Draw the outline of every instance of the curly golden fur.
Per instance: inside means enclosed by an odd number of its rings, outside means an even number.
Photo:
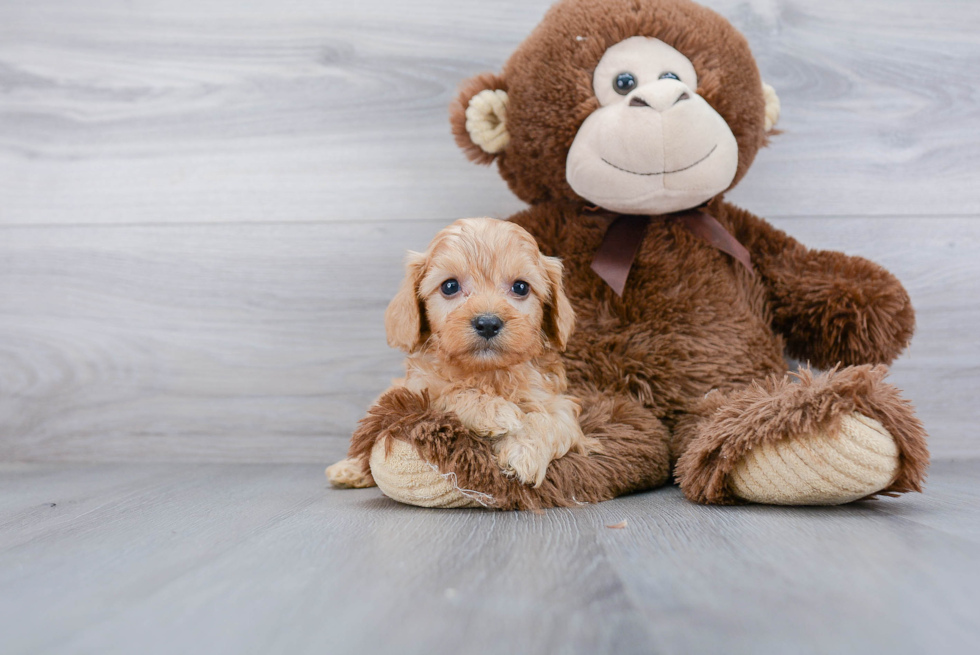
[[[485,218],[458,220],[435,236],[425,253],[409,253],[404,283],[386,311],[385,320],[389,343],[408,352],[405,377],[393,382],[394,387],[426,395],[436,410],[453,413],[464,427],[491,444],[502,470],[522,482],[541,485],[550,462],[572,450],[586,454],[588,443],[579,425],[580,404],[566,394],[566,377],[559,353],[564,350],[574,324],[574,313],[563,289],[561,261],[541,254],[534,239],[516,224]],[[352,468],[347,464],[334,468],[330,479],[347,486],[356,486],[340,473]],[[494,332],[481,332],[478,322],[489,317],[500,322]]]

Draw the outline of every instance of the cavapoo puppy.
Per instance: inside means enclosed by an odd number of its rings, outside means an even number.
[[[586,453],[588,446],[578,422],[580,405],[567,394],[565,373],[559,354],[564,349],[574,323],[574,312],[563,291],[561,260],[541,254],[533,237],[517,224],[488,218],[460,219],[436,235],[425,253],[408,253],[406,280],[386,311],[385,322],[389,345],[407,351],[406,376],[392,383],[418,393],[426,391],[436,409],[453,412],[468,429],[493,441],[501,468],[525,483],[542,484],[550,462],[573,449]],[[370,486],[373,480],[358,461],[344,460],[326,469],[328,477],[336,486]]]

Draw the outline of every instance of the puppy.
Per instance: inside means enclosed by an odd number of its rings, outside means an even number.
[[[384,315],[389,345],[407,351],[406,376],[392,383],[418,393],[426,391],[437,409],[454,413],[470,431],[492,440],[501,468],[524,483],[541,485],[550,462],[573,450],[586,453],[589,449],[578,422],[580,407],[576,400],[566,394],[566,377],[560,358],[574,325],[574,314],[562,286],[562,263],[556,258],[543,256],[532,236],[514,223],[486,218],[458,220],[435,236],[425,253],[408,253],[406,279]],[[359,462],[344,460],[327,469],[328,478],[337,486],[369,486],[372,480]]]

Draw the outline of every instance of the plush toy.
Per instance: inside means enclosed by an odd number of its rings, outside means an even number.
[[[354,435],[346,466],[396,500],[418,505],[520,509],[595,502],[677,481],[687,498],[700,503],[840,504],[872,496],[920,490],[928,462],[925,434],[909,403],[885,381],[886,366],[909,344],[915,317],[906,291],[894,276],[866,259],[807,248],[763,220],[725,202],[722,195],[742,179],[779,118],[779,98],[762,80],[744,37],[721,16],[687,0],[561,0],[512,56],[501,74],[483,74],[466,82],[450,113],[455,138],[472,161],[494,163],[512,190],[530,207],[510,218],[535,236],[543,253],[564,260],[566,290],[579,320],[564,355],[570,392],[582,401],[581,427],[596,445],[586,454],[572,452],[551,463],[541,486],[525,485],[501,472],[490,443],[465,429],[454,415],[437,411],[425,396],[397,389],[378,399]],[[827,372],[789,374],[783,352]],[[426,339],[424,320],[420,321],[420,343]]]

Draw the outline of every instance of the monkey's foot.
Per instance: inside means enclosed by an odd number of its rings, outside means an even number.
[[[364,488],[374,486],[375,483],[369,471],[365,471],[359,462],[348,458],[340,461],[328,467],[325,471],[327,477],[332,486],[339,488]]]
[[[454,473],[443,474],[434,466],[423,460],[412,445],[397,439],[378,439],[371,452],[370,465],[375,481],[382,492],[394,500],[402,503],[424,507],[443,508],[480,507],[486,505],[490,497],[475,491],[463,490],[458,487]]]
[[[910,405],[893,386],[884,383],[885,367],[853,366],[816,376],[805,370],[793,377],[775,376],[721,396],[709,395],[694,438],[687,444],[674,470],[685,496],[697,502],[715,504],[750,502],[784,505],[822,505],[841,504],[876,495],[920,491],[929,460],[925,434]]]
[[[736,497],[752,502],[781,505],[832,505],[846,503],[869,496],[886,488],[895,478],[899,469],[899,450],[893,438],[878,421],[856,412],[841,417],[839,427],[835,432],[820,431],[810,434],[755,446],[736,464],[730,476],[729,484]]]

